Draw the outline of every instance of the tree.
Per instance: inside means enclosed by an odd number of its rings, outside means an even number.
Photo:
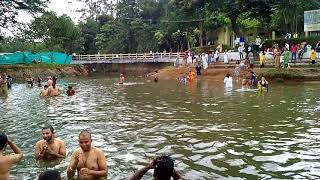
[[[1,0],[0,3],[0,27],[5,28],[7,28],[16,24],[17,24],[17,19],[19,11],[24,11],[33,14],[38,12],[42,12],[44,7],[49,0]]]
[[[54,12],[46,12],[41,16],[35,19],[31,24],[31,28],[29,32],[30,38],[35,39],[39,41],[44,43],[49,50],[53,50],[60,51],[68,53],[81,52],[82,48],[83,40],[81,37],[81,31],[79,27],[74,24],[70,17],[65,15],[61,16],[57,16]]]

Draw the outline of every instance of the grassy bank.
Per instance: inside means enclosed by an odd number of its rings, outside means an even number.
[[[274,69],[276,68],[265,69],[259,70],[259,71],[258,75],[266,77],[267,79],[274,80],[281,80],[286,81],[288,80],[293,81],[291,80],[298,81],[303,81],[303,80],[307,81],[311,80],[315,80],[319,81],[320,79],[320,69],[316,67],[309,68],[311,67],[307,67],[303,68],[299,68],[283,69]]]

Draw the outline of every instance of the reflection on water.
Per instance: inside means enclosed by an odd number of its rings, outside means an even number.
[[[156,155],[164,153],[169,154],[175,159],[176,167],[186,179],[203,179],[226,178],[232,179],[293,178],[320,179],[320,165],[318,161],[320,153],[320,125],[319,121],[320,107],[319,83],[307,84],[275,85],[271,86],[272,93],[225,91],[223,83],[202,80],[186,86],[175,81],[162,81],[158,83],[148,82],[142,79],[129,79],[126,85],[116,85],[117,79],[93,78],[91,79],[69,79],[60,81],[61,86],[65,88],[69,82],[76,83],[77,96],[70,97],[63,95],[53,98],[39,98],[39,88],[29,88],[22,84],[15,84],[9,92],[9,97],[5,99],[0,99],[0,129],[6,132],[22,149],[25,155],[22,162],[12,170],[13,179],[33,179],[47,167],[38,165],[33,158],[33,151],[35,143],[41,138],[41,126],[49,122],[56,128],[56,135],[66,142],[68,153],[67,158],[53,168],[60,170],[64,174],[73,149],[77,147],[77,138],[80,131],[88,128],[93,134],[93,141],[94,145],[103,149],[108,157],[109,179],[125,179],[138,168],[147,163]],[[238,85],[233,89],[240,89]]]

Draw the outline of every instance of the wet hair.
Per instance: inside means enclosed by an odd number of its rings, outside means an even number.
[[[72,86],[68,86],[68,89],[72,89]]]
[[[155,160],[154,177],[157,177],[158,180],[170,180],[173,174],[174,170],[174,160],[170,157],[166,155],[162,155],[162,156],[156,158]]]
[[[90,138],[91,140],[91,133],[89,131],[85,130],[84,130],[80,132],[79,137],[80,139],[80,136],[84,136],[88,135]]]
[[[51,125],[47,125],[47,126],[42,127],[42,130],[46,129],[50,129],[51,132],[54,133],[54,129]]]
[[[44,85],[44,88],[48,88],[48,85]]]
[[[61,176],[59,172],[56,170],[47,170],[43,172],[39,175],[38,180],[61,180]]]
[[[3,150],[6,145],[8,141],[8,139],[5,133],[1,132],[0,133],[0,150]]]

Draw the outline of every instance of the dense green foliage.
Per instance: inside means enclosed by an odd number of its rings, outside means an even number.
[[[81,10],[83,12],[82,21],[76,26],[69,17],[65,16],[58,17],[55,13],[47,12],[37,18],[32,22],[29,29],[15,38],[5,38],[0,45],[0,52],[6,52],[28,50],[34,51],[43,50],[55,50],[70,53],[94,54],[99,52],[102,53],[131,53],[155,51],[181,51],[206,44],[210,38],[209,34],[219,28],[229,26],[235,32],[236,36],[241,36],[245,31],[253,29],[258,29],[269,34],[272,30],[276,30],[278,34],[303,32],[303,11],[315,9],[320,9],[320,1],[316,0],[309,0],[308,2],[301,0],[280,1],[270,0],[226,0],[222,1],[214,0],[210,1],[200,0],[118,0],[112,3],[101,0],[80,0],[88,5]],[[44,0],[31,0],[24,2],[32,4],[38,2],[43,4]],[[38,8],[42,7],[41,4],[36,4]]]

